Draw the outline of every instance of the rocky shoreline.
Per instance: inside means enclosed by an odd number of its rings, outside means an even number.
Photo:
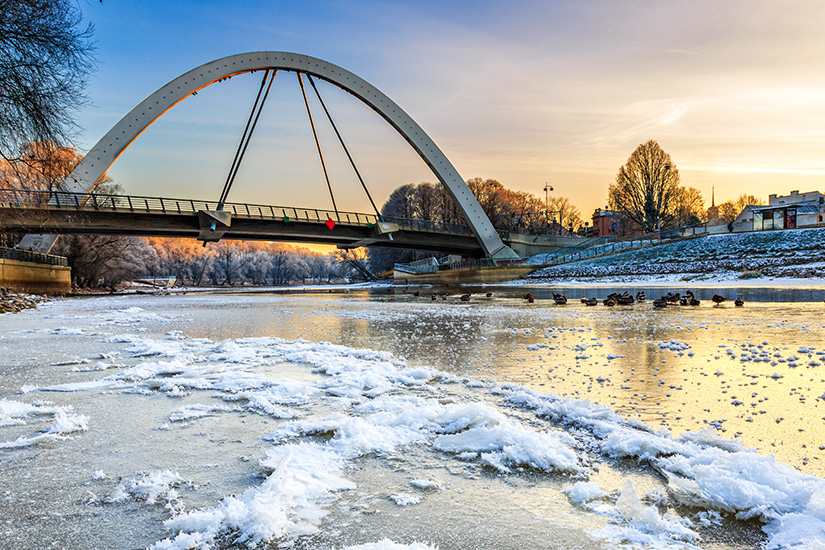
[[[9,313],[16,313],[25,309],[36,308],[37,305],[48,300],[46,297],[37,295],[20,294],[12,292],[10,288],[0,287],[0,314]]]

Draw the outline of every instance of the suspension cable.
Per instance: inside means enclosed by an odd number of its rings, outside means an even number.
[[[314,81],[308,73],[307,78],[313,89],[344,151],[350,162],[352,167],[360,182],[374,210],[379,217],[381,216],[371,195],[353,159],[326,106],[316,86]]]
[[[339,216],[325,162],[323,156],[315,125],[313,119],[304,86],[301,72],[296,72],[299,82],[305,104],[315,140],[324,173],[335,213],[337,218],[339,218]]]
[[[231,187],[234,181],[250,141],[275,77],[278,70],[266,69],[257,94],[234,158],[221,195],[218,203],[217,210],[221,211],[227,198]],[[269,82],[262,96],[268,78]]]

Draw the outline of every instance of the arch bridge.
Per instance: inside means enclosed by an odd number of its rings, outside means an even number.
[[[135,209],[128,210],[122,203],[104,216],[98,214],[101,210],[93,190],[106,171],[145,129],[185,98],[214,83],[239,74],[266,71],[235,160],[242,156],[260,112],[255,113],[269,77],[269,87],[276,71],[296,72],[304,91],[302,76],[307,78],[314,90],[313,77],[330,83],[354,96],[373,110],[398,132],[425,162],[455,201],[469,226],[479,254],[489,258],[506,260],[518,257],[502,240],[469,188],[445,155],[417,123],[400,107],[378,89],[360,77],[334,64],[312,57],[295,53],[263,51],[232,55],[202,65],[172,80],[149,96],[126,115],[90,150],[63,183],[59,192],[45,203],[39,200],[39,231],[92,233],[106,231],[124,234],[171,234],[168,229],[156,228],[155,232],[145,217],[142,222],[135,221]],[[223,194],[217,204],[206,204],[176,223],[185,225],[191,237],[193,219],[197,219],[197,235],[206,242],[226,238],[246,238],[233,228],[244,224],[243,216],[224,208],[236,167],[233,163]],[[401,230],[388,221],[383,225],[377,221],[344,244],[351,246],[402,246],[394,236]],[[50,234],[29,234],[21,242],[19,247],[47,253],[57,236]],[[335,228],[324,222],[329,232],[317,228],[301,238],[306,242],[328,242]],[[74,214],[59,205],[62,194],[63,206],[75,204]],[[341,231],[347,226],[334,208]],[[10,202],[2,206],[10,212],[18,208]],[[346,152],[346,147],[327,112],[330,121]],[[455,235],[455,251],[460,251],[459,237]],[[271,227],[267,239],[276,236],[277,231]],[[287,214],[282,214],[280,224],[286,225]],[[289,240],[287,234],[280,239],[270,240]],[[447,243],[442,250],[450,249]]]

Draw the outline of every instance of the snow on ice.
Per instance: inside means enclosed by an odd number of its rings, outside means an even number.
[[[27,437],[22,436],[13,441],[0,442],[0,448],[17,448],[30,446],[42,441],[59,439],[73,433],[88,430],[89,416],[74,414],[70,412],[69,408],[56,406],[46,402],[30,404],[3,399],[0,402],[0,426],[24,425],[33,417],[43,416],[49,418],[48,424],[40,430],[39,434]]]
[[[169,414],[170,422],[193,421],[207,415],[245,412],[284,420],[262,438],[273,445],[259,463],[267,478],[240,494],[227,496],[214,506],[188,510],[181,505],[179,489],[190,484],[173,470],[150,472],[120,483],[109,499],[113,504],[129,499],[166,505],[172,515],[165,523],[170,535],[152,546],[153,550],[178,550],[207,547],[230,533],[235,545],[253,548],[268,542],[288,540],[318,532],[340,494],[358,489],[346,474],[353,460],[366,456],[392,457],[408,446],[436,449],[448,460],[471,461],[507,477],[527,470],[567,475],[573,484],[565,493],[572,504],[608,518],[608,525],[593,534],[612,542],[647,545],[654,548],[693,547],[701,539],[691,518],[665,514],[639,497],[631,478],[616,492],[608,493],[589,479],[599,459],[628,458],[647,463],[665,478],[669,495],[659,494],[655,498],[704,509],[695,521],[701,525],[724,513],[740,519],[758,518],[764,523],[769,549],[822,547],[825,543],[825,480],[799,471],[707,430],[676,436],[625,420],[611,408],[583,400],[543,393],[514,384],[478,384],[429,368],[409,368],[389,353],[329,344],[266,338],[247,338],[218,342],[175,334],[171,338],[157,339],[123,335],[109,339],[125,346],[120,352],[135,364],[96,380],[51,386],[44,391],[136,390],[160,396],[209,390],[231,405],[187,404]],[[18,426],[40,415],[52,420],[37,436],[0,444],[4,448],[26,445],[89,429],[89,418],[46,403],[28,404],[0,399],[0,427]],[[315,376],[300,381],[274,379],[256,368],[285,363],[308,365]],[[417,478],[408,484],[422,494],[395,492],[388,497],[401,507],[420,503],[428,491],[442,490],[439,482]],[[421,543],[403,544],[382,540],[350,549],[392,548],[433,549]],[[114,324],[130,323],[144,314],[134,308],[107,317]],[[308,416],[303,405],[322,401],[337,412]],[[680,353],[691,346],[672,340],[658,344],[660,348]],[[439,386],[452,388],[450,399],[444,399]]]

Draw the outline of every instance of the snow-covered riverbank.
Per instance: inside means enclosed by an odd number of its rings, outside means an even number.
[[[750,283],[757,281],[773,285],[774,281],[791,280],[803,285],[808,284],[824,285],[825,281],[825,228],[713,235],[658,245],[612,255],[592,258],[545,268],[530,275],[526,280],[537,283],[608,280],[612,283],[633,283],[654,280],[687,284],[718,284],[736,280]],[[532,257],[531,263],[539,264],[553,257],[547,255]]]

